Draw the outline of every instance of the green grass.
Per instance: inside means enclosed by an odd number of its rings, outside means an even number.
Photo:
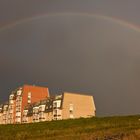
[[[72,120],[68,120],[56,121],[39,123],[29,124],[9,125],[0,125],[0,140],[66,140],[95,140],[93,139],[100,140],[104,139],[108,140],[109,138],[113,140],[116,138],[125,140],[126,138],[131,140],[136,139],[140,139],[140,123],[139,118],[140,120],[140,115],[135,115],[137,116],[129,116],[103,117],[99,118],[99,117],[85,119],[83,118]]]

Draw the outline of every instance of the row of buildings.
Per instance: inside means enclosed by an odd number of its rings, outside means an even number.
[[[34,86],[30,85],[25,85],[23,86],[18,88],[11,92],[10,96],[9,94],[9,99],[10,100],[5,103],[0,105],[0,124],[8,124],[25,123],[29,123],[45,121],[59,120],[66,119],[71,119],[83,117],[85,118],[95,116],[96,109],[95,106],[93,96],[85,94],[73,93],[71,93],[65,92],[59,95],[51,96],[50,97],[49,90],[49,89],[45,87]]]

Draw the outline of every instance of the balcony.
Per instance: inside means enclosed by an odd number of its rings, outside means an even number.
[[[37,115],[34,116],[33,114],[33,121],[35,122],[39,122],[39,116]]]
[[[40,114],[39,112],[39,117],[40,119],[44,119],[45,117],[43,112],[41,112]]]
[[[18,90],[17,93],[18,97],[19,96],[22,94],[22,90]]]
[[[17,98],[16,101],[16,103],[21,103],[22,101],[22,99]]]
[[[16,115],[16,117],[21,117],[21,112],[17,112]]]
[[[5,111],[4,110],[3,115],[6,115],[7,113],[7,111]]]
[[[61,106],[61,100],[57,100],[53,102],[53,107],[54,109],[62,107]]]
[[[53,110],[53,119],[56,120],[61,120],[62,118],[62,111],[58,109],[54,109],[56,110]]]
[[[16,123],[20,123],[21,122],[21,118],[16,118]]]
[[[16,99],[16,103],[19,102],[23,101],[22,100],[22,97],[21,96],[17,96]]]
[[[33,109],[33,113],[36,114],[39,112],[39,107],[34,107]]]
[[[13,100],[14,98],[14,94],[12,94],[9,96],[9,100]]]
[[[20,104],[16,104],[16,108],[21,108],[21,105]]]
[[[62,120],[62,116],[54,116],[53,120]]]
[[[9,110],[9,113],[13,114],[11,113],[15,112],[13,110]]]
[[[16,112],[22,111],[21,110],[21,106],[17,106],[19,107],[16,107]]]
[[[14,102],[14,100],[9,100],[9,104],[13,104]]]
[[[39,105],[39,112],[41,112],[45,111],[45,105],[41,105],[40,107]]]
[[[9,114],[8,119],[13,119],[13,117],[14,116],[10,115]]]
[[[12,110],[15,109],[11,106],[9,106],[8,110]]]
[[[23,112],[23,116],[27,116],[28,112],[28,110],[24,110]]]

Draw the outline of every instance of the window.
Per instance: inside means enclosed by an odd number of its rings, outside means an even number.
[[[31,103],[31,100],[28,99],[28,103]]]
[[[23,90],[18,90],[17,93],[17,95],[21,95],[22,91]]]
[[[31,103],[31,92],[28,92],[28,103]]]
[[[70,117],[71,119],[74,118],[73,114],[70,114]]]
[[[54,110],[54,114],[56,115],[57,114],[57,110]]]
[[[70,104],[69,107],[69,111],[72,112],[73,110],[73,104]]]
[[[73,104],[69,104],[69,110],[71,120],[73,117],[74,119],[73,112]]]
[[[31,98],[31,92],[28,92],[28,98]]]
[[[57,102],[54,102],[53,107],[56,108],[57,106]]]

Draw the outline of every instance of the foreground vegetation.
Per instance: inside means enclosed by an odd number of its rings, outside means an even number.
[[[140,115],[136,115],[138,116],[128,116],[116,117],[92,118],[84,119],[82,118],[74,120],[67,120],[57,121],[38,123],[30,124],[10,125],[0,125],[0,140],[60,140],[111,140],[139,140],[140,138]]]

